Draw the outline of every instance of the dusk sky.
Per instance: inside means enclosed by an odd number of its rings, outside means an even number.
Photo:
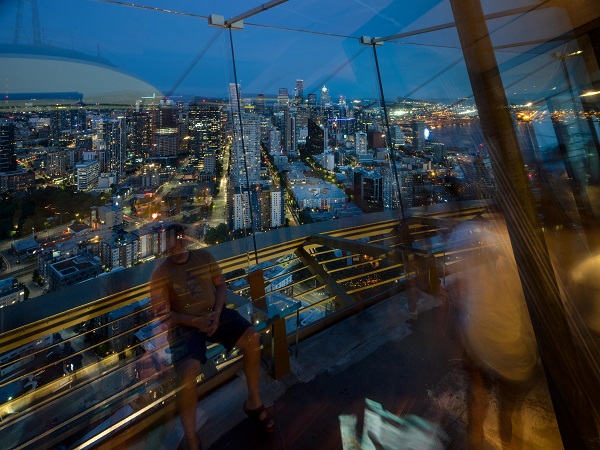
[[[229,18],[264,3],[259,1],[169,1],[149,0],[136,4],[203,16],[195,17],[128,6],[124,2],[73,0],[38,0],[41,41],[46,45],[95,57],[101,56],[119,70],[136,78],[126,82],[122,77],[112,81],[100,67],[95,76],[86,71],[85,81],[76,81],[78,72],[62,60],[40,63],[39,71],[34,69],[37,59],[23,67],[14,57],[22,46],[33,42],[31,2],[24,0],[17,49],[5,47],[14,41],[18,0],[0,2],[0,45],[4,46],[3,57],[10,59],[0,65],[0,77],[10,92],[49,90],[90,90],[104,83],[129,90],[129,83],[138,83],[139,92],[155,89],[162,93],[223,97],[227,96],[227,86],[233,79],[228,31],[208,26],[205,16],[219,14]],[[344,95],[350,98],[375,98],[379,97],[372,49],[357,42],[360,36],[385,36],[451,22],[452,14],[448,1],[424,0],[419,2],[380,0],[325,1],[321,0],[291,0],[246,20],[245,29],[233,33],[238,74],[243,94],[276,94],[279,87],[287,87],[292,96],[296,78],[305,80],[305,94],[318,92],[323,85],[329,87],[332,99]],[[412,93],[411,98],[461,98],[471,93],[463,61],[452,66],[462,55],[455,29],[451,29],[409,37],[384,44],[378,51],[386,97],[391,100]],[[550,9],[515,18],[489,21],[489,25],[495,45],[510,43],[515,27],[520,27],[520,38],[550,39],[568,25],[560,21],[556,12]],[[505,84],[545,62],[550,56],[543,55],[505,73]],[[486,13],[540,3],[535,0],[506,0],[501,5],[492,1],[483,4]],[[513,89],[517,95],[549,86],[547,76],[538,80],[533,76]],[[498,51],[496,56],[501,63],[534,46]],[[533,14],[550,26],[542,28],[525,26]],[[64,87],[73,82],[73,89]]]

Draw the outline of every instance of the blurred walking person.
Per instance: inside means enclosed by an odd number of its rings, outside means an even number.
[[[489,220],[480,218],[462,223],[453,231],[449,241],[449,251],[465,250],[467,269],[460,271],[456,296],[459,309],[460,329],[465,349],[465,366],[469,381],[468,402],[468,444],[470,449],[482,449],[485,441],[483,426],[487,413],[490,393],[495,388],[497,393],[499,437],[504,448],[522,448],[522,431],[520,425],[520,411],[524,398],[533,385],[539,358],[535,339],[514,257],[505,225],[499,217]]]

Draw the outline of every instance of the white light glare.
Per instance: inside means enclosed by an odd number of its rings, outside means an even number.
[[[580,97],[585,97],[592,96],[600,94],[600,91],[590,91],[580,95]]]

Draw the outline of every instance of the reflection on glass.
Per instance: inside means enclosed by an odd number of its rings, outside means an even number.
[[[178,240],[170,225],[183,225],[187,249],[211,246],[224,270],[229,305],[244,309],[262,332],[265,365],[275,379],[300,372],[304,342],[324,337],[346,317],[364,322],[363,308],[391,303],[400,313],[387,318],[423,331],[433,319],[464,327],[467,369],[448,368],[441,377],[465,380],[454,387],[471,414],[468,432],[414,410],[395,407],[407,399],[391,385],[369,397],[399,417],[415,414],[445,428],[451,442],[522,441],[525,447],[538,438],[507,424],[534,399],[543,399],[548,449],[559,445],[552,408],[574,419],[575,433],[587,443],[596,439],[597,339],[594,274],[598,243],[599,125],[597,4],[587,0],[482,5],[495,64],[474,71],[496,77],[494,105],[506,113],[507,121],[495,124],[497,133],[488,132],[489,111],[483,110],[468,51],[454,25],[457,2],[404,3],[266,2],[229,28],[226,21],[244,12],[236,2],[220,2],[215,8],[185,0],[176,5],[107,1],[47,2],[12,0],[0,5],[0,257],[0,314],[3,349],[0,355],[0,429],[4,446],[78,445],[105,432],[106,441],[120,442],[119,433],[135,422],[160,423],[172,419],[178,390],[166,334],[150,314],[148,277]],[[515,381],[482,356],[490,337],[506,341],[517,332],[503,324],[522,325],[549,312],[531,301],[530,286],[521,283],[540,261],[552,262],[541,284],[556,287],[558,322],[533,321],[544,376],[571,390],[541,383],[529,391],[530,373]],[[529,266],[521,257],[534,247],[518,239],[523,217],[505,206],[506,177],[518,172],[525,177],[535,231],[544,240]],[[224,382],[245,360],[241,351],[208,347],[216,370],[198,375],[200,393]],[[547,348],[550,323],[561,323],[570,343],[569,367],[557,367]],[[490,386],[499,387],[500,409],[500,427],[490,428],[474,405],[495,397]],[[512,132],[518,161],[509,167],[499,167],[495,141]],[[500,208],[508,229],[478,222],[489,206]],[[480,313],[485,319],[478,335],[464,325]],[[359,349],[374,336],[348,332]],[[531,362],[534,352],[519,336],[523,359]],[[573,446],[569,431],[558,421],[565,447]],[[334,412],[331,417],[361,415],[360,408]],[[415,374],[430,371],[415,361]],[[426,391],[409,393],[423,399]],[[391,362],[388,371],[402,372]]]

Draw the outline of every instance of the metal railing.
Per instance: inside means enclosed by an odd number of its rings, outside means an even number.
[[[1,364],[0,369],[24,360],[20,368],[0,379],[0,395],[16,387],[21,391],[0,398],[0,440],[5,448],[51,448],[60,444],[77,449],[132,439],[141,430],[151,427],[167,414],[175,414],[172,400],[178,391],[175,375],[169,360],[166,330],[152,326],[153,318],[149,310],[149,281],[155,262],[149,262],[118,273],[66,288],[3,310],[0,347],[17,356]],[[286,324],[285,343],[290,345],[307,336],[403,289],[404,282],[417,275],[407,259],[416,247],[398,238],[398,219],[391,211],[279,230],[257,236],[256,260],[264,269],[267,300],[274,295],[301,302],[299,316],[271,318],[264,328],[265,338],[274,339],[271,325],[278,319]],[[210,247],[229,284],[228,304],[239,307],[258,299],[249,299],[250,288],[241,281],[250,270],[244,239]],[[416,209],[409,228],[414,244],[484,210],[483,203],[471,202],[444,209],[436,207]],[[219,345],[209,347],[209,362],[198,378],[198,392],[204,394],[226,382],[241,366],[241,355],[234,351],[227,355]],[[19,351],[28,344],[57,334],[62,335],[48,346],[25,353]],[[440,267],[445,266],[445,253],[430,254],[437,259]],[[274,357],[265,343],[264,352],[267,359]],[[26,380],[32,387],[26,392]]]

